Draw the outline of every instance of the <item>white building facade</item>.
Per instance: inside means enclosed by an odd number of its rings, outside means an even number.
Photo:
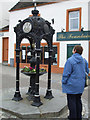
[[[57,40],[57,33],[62,31],[62,29],[66,29],[64,30],[63,30],[62,34],[65,35],[64,33],[68,33],[73,32],[73,34],[77,32],[77,33],[81,31],[81,29],[84,31],[89,31],[90,29],[90,8],[90,4],[89,0],[69,0],[66,0],[58,2],[55,3],[37,6],[37,8],[39,11],[41,17],[50,22],[51,22],[51,19],[54,19],[54,24],[52,24],[52,26],[55,30],[55,34],[53,38],[53,45],[54,53],[53,57],[55,57],[55,60],[53,64],[52,65],[52,72],[57,73],[62,73],[63,71],[64,65],[69,56],[70,54],[71,56],[71,49],[72,49],[74,45],[78,45],[78,44],[82,46],[84,50],[82,56],[87,60],[89,64],[89,69],[90,67],[90,39],[86,40],[87,36],[82,39],[83,36],[85,36],[84,34],[84,32],[82,36],[81,39],[77,39],[75,40],[72,38],[69,40],[64,39],[62,35],[61,38],[62,39]],[[15,65],[15,54],[16,36],[14,31],[14,27],[18,24],[18,20],[23,20],[27,18],[31,15],[31,11],[35,8],[31,7],[27,7],[29,8],[14,9],[10,11],[10,15],[9,32],[8,31],[6,32],[0,31],[5,34],[4,35],[0,37],[0,48],[2,52],[0,52],[0,62],[1,64],[4,60],[3,58],[4,54],[3,50],[4,50],[3,46],[4,41],[3,43],[4,38],[8,38],[8,65],[10,65],[10,60],[13,59],[14,59],[14,67]],[[47,44],[42,39],[42,44],[41,44],[43,52],[42,65],[44,67],[47,69],[47,60],[48,56],[46,50],[45,52]],[[29,42],[25,39],[24,39],[21,45],[21,47],[23,46],[25,47],[26,45],[26,52],[29,45]],[[25,63],[21,63],[21,66],[27,65],[27,59]],[[88,33],[88,37],[89,38],[90,38],[89,35]],[[27,58],[27,55],[26,56]]]

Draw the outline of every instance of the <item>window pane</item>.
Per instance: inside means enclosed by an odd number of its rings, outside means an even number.
[[[30,59],[32,58],[31,51],[31,46],[27,46],[27,53],[26,51],[27,55],[27,63],[30,63]]]
[[[70,30],[79,29],[79,23],[78,19],[71,19],[70,22]]]
[[[69,30],[79,30],[79,11],[72,11],[74,12],[69,12]]]
[[[72,18],[79,17],[79,11],[75,11],[73,12],[69,12],[69,17]]]
[[[53,45],[53,51],[52,55],[53,59],[53,65],[57,65],[57,46],[55,45]]]
[[[44,64],[48,64],[48,60],[49,56],[48,51],[48,46],[44,46]]]
[[[52,55],[52,59],[51,64],[56,65],[57,65],[57,46],[55,45],[54,44],[52,49],[53,49]],[[44,46],[44,64],[48,64],[49,57],[48,46]]]

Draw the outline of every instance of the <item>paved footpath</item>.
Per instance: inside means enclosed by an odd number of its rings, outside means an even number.
[[[15,90],[15,69],[14,67],[2,66],[2,64],[0,64],[0,90],[2,94],[5,90],[11,90],[11,91]],[[86,87],[82,97],[83,105],[83,118],[88,118],[86,119],[90,118],[90,95],[88,94],[90,90],[90,87]],[[52,89],[55,91],[60,91],[61,95],[62,93],[61,83],[62,75],[60,74],[56,74],[52,73]],[[28,76],[26,76],[20,73],[20,86],[22,89],[26,89],[27,88],[28,90],[29,85],[29,81],[30,83]],[[0,109],[0,118],[8,118],[8,119],[12,118],[16,119],[14,118],[19,118],[18,116],[6,111],[2,111],[2,109]],[[42,89],[46,89],[47,87],[47,74],[46,74],[42,76],[40,76],[40,86]],[[59,119],[60,118],[67,118],[68,114],[68,110],[67,107],[65,107],[58,117],[55,117]],[[66,97],[66,95],[64,94],[62,95]],[[54,120],[53,116],[52,119]]]

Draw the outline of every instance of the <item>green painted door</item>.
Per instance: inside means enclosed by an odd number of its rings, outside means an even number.
[[[79,44],[67,44],[67,59],[72,56],[73,52],[72,54],[72,51],[75,45],[81,45]]]

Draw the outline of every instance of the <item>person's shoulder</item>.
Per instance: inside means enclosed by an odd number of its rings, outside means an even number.
[[[68,58],[68,60],[71,64],[75,64],[75,61],[73,55],[72,56]]]
[[[73,59],[73,54],[72,56],[68,58],[68,61],[72,61]]]
[[[83,58],[86,64],[87,63],[88,63],[86,59],[84,58]]]
[[[72,55],[71,58],[70,56],[67,60],[67,62],[72,63],[73,59]]]

